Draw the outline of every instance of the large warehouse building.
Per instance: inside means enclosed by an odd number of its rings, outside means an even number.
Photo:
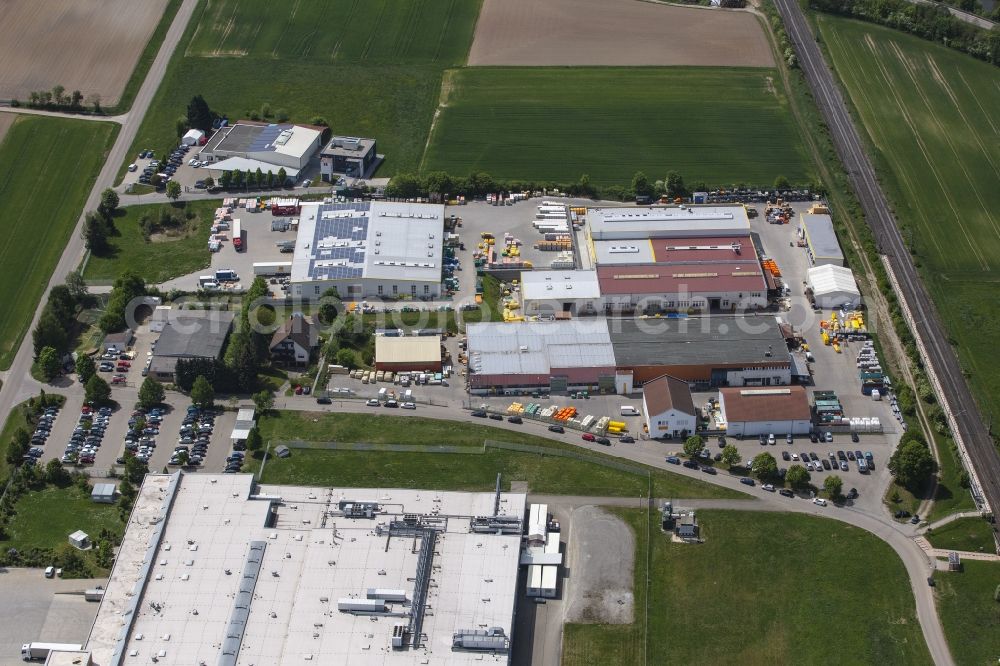
[[[96,665],[131,664],[244,666],[270,664],[357,664],[384,666],[509,664],[526,495],[390,489],[342,489],[255,485],[252,475],[190,474],[147,475],[141,487],[85,650]]]
[[[347,300],[382,297],[391,298],[434,299],[441,294],[444,217],[444,205],[373,201],[346,203],[303,203],[301,211],[291,274],[291,296],[304,299],[318,299],[328,288],[335,287],[341,298]]]
[[[836,309],[842,307],[852,309],[858,306],[861,300],[861,294],[851,270],[846,267],[830,264],[811,267],[807,272],[807,284],[812,293],[816,305],[822,309]]]
[[[323,128],[285,124],[270,124],[251,121],[239,121],[231,126],[222,128],[215,133],[200,152],[200,158],[213,162],[211,170],[224,170],[247,169],[247,162],[260,162],[263,173],[271,170],[275,173],[282,167],[292,177],[306,166],[319,150]],[[229,159],[235,159],[230,165],[225,162]]]
[[[600,288],[596,271],[581,270],[540,270],[521,272],[521,290],[522,312],[529,316],[553,316],[558,313],[567,312],[574,315],[581,314],[596,314],[603,310]]]
[[[672,319],[609,319],[608,324],[619,374],[630,373],[632,385],[638,387],[665,374],[685,381],[697,388],[728,386],[755,386],[786,385],[791,382],[791,357],[777,321],[773,315],[754,316],[720,316]]]
[[[773,315],[629,319],[600,317],[566,321],[468,324],[469,389],[480,392],[541,389],[556,392],[578,389],[629,394],[662,375],[670,375],[698,388],[729,386],[779,386],[791,383],[791,357],[777,321]]]
[[[768,287],[758,254],[750,236],[749,221],[742,206],[698,206],[591,209],[587,215],[587,248],[596,271],[602,304],[606,312],[662,312],[746,311],[766,307]]]
[[[470,390],[476,393],[510,390],[531,390],[542,388],[556,392],[578,389],[596,390],[599,386],[613,392],[615,385],[615,358],[606,322],[602,319],[546,322],[482,323],[466,325],[468,347],[468,377]]]

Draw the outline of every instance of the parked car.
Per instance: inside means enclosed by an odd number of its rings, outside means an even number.
[[[488,417],[492,420],[503,421],[503,415],[498,413],[490,413]]]
[[[605,437],[598,437],[594,440],[599,444],[605,446],[611,446],[611,440]]]
[[[404,402],[399,406],[403,409],[415,410],[417,405],[413,402]]]
[[[853,443],[858,443],[860,440],[858,433],[852,431],[851,435],[851,439]]]
[[[596,439],[595,435],[594,435],[590,433],[584,433],[582,434],[582,438],[585,442],[586,441],[594,442]]]
[[[685,467],[691,469],[698,469],[699,467],[698,463],[692,460],[686,460],[681,464]]]
[[[378,399],[373,398],[366,401],[366,406],[371,406],[378,407],[380,404],[378,400]]]
[[[740,479],[740,483],[750,486],[754,486],[755,482],[752,478],[748,477],[743,477]]]
[[[483,410],[475,410],[471,412],[471,416],[479,418],[485,418],[487,417],[487,413]],[[375,402],[377,403],[377,399]]]
[[[706,465],[700,468],[703,473],[706,473],[712,475],[717,475],[717,471],[714,467]]]
[[[790,497],[788,498],[794,497],[794,493],[789,489],[785,488],[782,488],[778,491],[781,496]]]
[[[619,437],[619,442],[624,443],[635,443],[635,439],[632,436],[628,435],[621,435],[623,436]]]
[[[827,502],[825,499],[817,497],[813,499],[813,503],[819,506],[827,506]]]
[[[681,459],[675,456],[668,456],[665,460],[667,463],[677,465],[681,464]]]
[[[792,458],[790,454],[786,449],[781,452],[781,456],[784,461],[788,461]]]
[[[857,489],[852,487],[848,492],[846,496],[848,500],[849,499],[855,499],[857,498],[859,494],[857,490]]]
[[[772,485],[774,484],[767,483],[762,485],[761,488],[766,491],[770,492],[774,492],[776,488]]]
[[[547,427],[549,431],[557,433],[564,433],[565,431],[564,427],[563,426],[555,425],[551,425]]]
[[[507,418],[507,422],[514,424],[522,424],[523,422],[522,418],[519,416],[511,416]]]

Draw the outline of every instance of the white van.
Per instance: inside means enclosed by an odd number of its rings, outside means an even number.
[[[622,405],[620,408],[620,414],[623,416],[638,416],[642,414],[636,407],[629,405]]]
[[[44,570],[44,574],[46,578],[53,578],[55,575],[55,567],[53,566],[49,566]]]

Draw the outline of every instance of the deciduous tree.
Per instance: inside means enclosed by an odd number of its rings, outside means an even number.
[[[794,488],[798,488],[800,489],[808,486],[811,480],[811,476],[807,469],[801,465],[795,464],[790,466],[786,474],[785,480]]]
[[[95,374],[85,383],[85,398],[88,403],[92,403],[96,405],[102,405],[109,401],[111,394],[110,385],[99,376]]]
[[[190,392],[192,403],[196,406],[203,409],[211,407],[214,402],[214,390],[212,386],[204,376],[198,376],[195,380]]]
[[[142,408],[148,409],[163,402],[165,395],[165,391],[163,385],[152,377],[147,376],[144,380],[138,393],[138,402]]]
[[[181,187],[179,182],[173,180],[167,181],[166,190],[166,196],[172,200],[176,200],[180,197],[181,193]]]
[[[937,470],[937,464],[927,445],[923,440],[916,437],[908,438],[904,437],[888,462],[888,469],[894,476],[897,483],[911,490],[918,490]]]
[[[703,441],[701,437],[697,435],[692,436],[687,438],[683,446],[683,451],[688,457],[693,458],[698,455],[704,447]]]
[[[737,465],[741,462],[741,457],[736,446],[729,444],[723,448],[722,455],[722,462],[731,467]]]
[[[75,364],[75,370],[78,376],[78,379],[81,384],[85,384],[96,371],[96,364],[91,356],[82,353],[78,355]]]
[[[829,475],[824,480],[824,488],[832,498],[839,498],[842,492],[843,482],[839,475]]]
[[[38,367],[42,375],[46,381],[51,382],[55,377],[59,375],[62,365],[59,354],[54,348],[47,346],[41,350],[38,359]]]
[[[773,479],[777,474],[777,463],[774,457],[769,453],[761,453],[754,457],[751,466],[751,472],[761,480]]]

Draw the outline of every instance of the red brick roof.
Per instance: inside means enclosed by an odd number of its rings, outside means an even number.
[[[650,416],[661,414],[671,409],[693,416],[697,415],[692,398],[689,385],[684,381],[668,375],[664,375],[643,385],[643,396]]]

